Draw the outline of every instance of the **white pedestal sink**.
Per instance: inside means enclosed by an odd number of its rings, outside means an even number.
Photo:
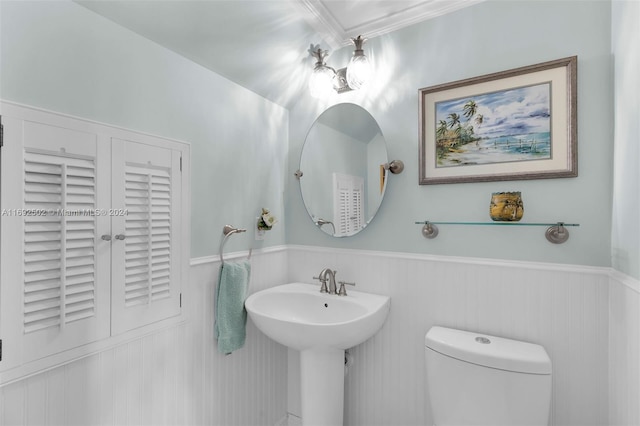
[[[346,296],[331,295],[319,292],[319,285],[292,283],[270,288],[253,294],[245,301],[245,306],[252,320],[261,331],[277,342],[300,351],[301,375],[301,398],[303,426],[342,426],[344,401],[344,351],[363,342],[375,334],[382,326],[389,312],[390,297],[352,291]]]

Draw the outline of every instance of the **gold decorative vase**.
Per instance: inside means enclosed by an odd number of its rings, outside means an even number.
[[[497,192],[492,194],[490,206],[490,216],[493,221],[519,221],[523,216],[524,210],[521,192]]]

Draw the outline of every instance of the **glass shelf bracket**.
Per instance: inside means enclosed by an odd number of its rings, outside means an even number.
[[[577,227],[581,225],[577,224],[570,224],[562,222],[550,223],[531,223],[509,222],[463,222],[431,221],[418,221],[414,223],[424,225],[422,229],[422,235],[428,239],[434,239],[439,233],[438,225],[454,225],[487,226],[541,226],[546,227],[545,236],[548,241],[554,244],[561,244],[567,241],[569,237],[569,232],[567,227]]]

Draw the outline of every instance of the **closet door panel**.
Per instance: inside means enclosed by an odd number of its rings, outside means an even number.
[[[2,323],[5,329],[12,323],[16,341],[2,341],[6,349],[21,352],[20,363],[28,362],[107,337],[109,333],[109,291],[108,272],[101,274],[101,268],[109,264],[108,251],[99,257],[99,206],[109,198],[108,193],[98,194],[98,182],[108,178],[108,163],[98,161],[98,135],[46,124],[17,120],[11,125],[20,126],[10,132],[12,149],[2,152],[16,169],[3,171],[3,190],[11,185],[11,199],[4,200],[3,231],[10,227],[3,250],[3,269],[10,269],[15,286],[3,285],[3,293],[21,308],[2,312]]]
[[[178,237],[181,211],[180,199],[181,189],[180,152],[169,148],[115,139],[112,143],[113,151],[113,203],[115,210],[125,213],[111,218],[115,239],[112,248],[112,311],[112,325],[114,335],[180,314],[180,250]]]

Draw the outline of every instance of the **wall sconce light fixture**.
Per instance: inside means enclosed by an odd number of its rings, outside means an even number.
[[[312,96],[319,98],[323,98],[329,95],[332,89],[339,93],[360,89],[370,78],[372,73],[372,68],[371,63],[368,58],[364,53],[362,46],[366,40],[360,36],[351,39],[355,47],[354,53],[347,67],[336,70],[326,65],[325,60],[329,52],[321,49],[318,45],[311,45],[309,52],[316,60],[315,66],[309,81],[309,88]]]

